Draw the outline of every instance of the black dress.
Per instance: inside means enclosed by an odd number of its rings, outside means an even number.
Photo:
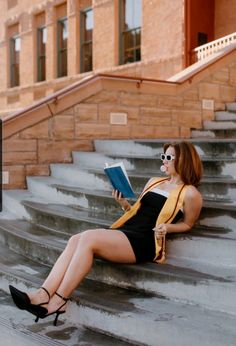
[[[155,227],[157,218],[167,198],[167,197],[159,193],[155,192],[149,191],[142,197],[141,201],[141,205],[136,215],[135,215],[124,224],[119,230],[123,232],[128,238],[133,250],[136,257],[136,262],[138,263],[142,262],[153,261],[155,257],[155,234],[153,228]],[[172,223],[176,222],[182,217],[183,213],[180,211],[174,219]]]

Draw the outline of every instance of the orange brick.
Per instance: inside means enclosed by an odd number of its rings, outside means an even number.
[[[140,120],[141,124],[148,125],[171,125],[171,110],[162,109],[146,107],[145,108],[141,107],[140,111],[141,115],[140,116]]]
[[[195,88],[193,89],[187,90],[183,95],[184,100],[195,100],[195,101],[199,100],[199,93],[197,88]]]
[[[136,125],[132,125],[130,130],[131,138],[156,138],[155,135],[155,130],[154,126]]]
[[[115,139],[120,138],[130,138],[130,133],[131,129],[130,126],[125,126],[113,125],[115,126],[111,126],[110,132],[111,136],[111,138]]]
[[[46,176],[50,175],[50,170],[49,165],[42,165],[38,164],[40,165],[26,165],[26,176]]]
[[[236,91],[235,87],[225,86],[220,86],[220,100],[224,102],[234,102],[236,98]]]
[[[178,138],[180,137],[179,128],[178,126],[156,126],[155,129],[155,138],[159,139],[160,138]]]
[[[225,68],[213,74],[212,79],[213,84],[215,82],[220,82],[222,84],[227,84],[229,80],[229,69],[227,68]]]
[[[19,152],[15,151],[16,152],[11,151],[13,152],[8,152],[4,153],[3,157],[3,161],[5,165],[9,165],[26,164],[32,164],[37,162],[37,153],[32,151],[31,152],[27,151],[23,152]]]
[[[120,97],[120,101],[122,105],[138,106],[142,106],[153,107],[157,106],[157,97],[154,95],[146,95],[133,93],[121,92]]]
[[[74,110],[75,114],[75,119],[76,123],[84,123],[82,122],[88,123],[92,123],[97,122],[98,114],[98,108],[97,104],[83,104],[83,103],[75,106]]]
[[[31,140],[15,139],[11,139],[4,140],[3,145],[3,152],[29,152],[36,151],[37,147],[37,141],[35,140]]]
[[[191,134],[191,131],[189,127],[187,127],[181,126],[180,129],[180,137],[183,138],[190,138]]]
[[[56,162],[71,162],[72,160],[72,151],[74,150],[78,150],[79,148],[80,142],[78,141],[69,140],[61,141],[49,141],[39,140],[38,149],[38,160],[39,164],[51,163]]]
[[[56,116],[51,119],[51,123],[52,127],[51,132],[53,138],[56,139],[70,139],[74,138],[74,127],[75,129],[74,122],[74,118],[73,116],[69,116],[59,115],[60,116]]]
[[[199,86],[199,98],[202,99],[210,99],[219,100],[220,98],[220,86],[217,84],[205,83],[201,83]]]
[[[110,127],[109,125],[97,124],[76,124],[76,137],[79,138],[83,139],[94,138],[94,139],[99,138],[109,138],[110,134]]]
[[[162,97],[158,98],[158,106],[163,107],[172,108],[176,107],[180,107],[183,106],[183,97],[177,97],[179,96],[173,97],[175,96],[171,96],[167,97]]]
[[[48,138],[49,136],[49,121],[44,121],[42,122],[24,130],[21,132],[20,133],[20,138],[26,139],[35,138]]]
[[[201,112],[197,111],[183,110],[179,110],[177,111],[173,111],[172,116],[172,122],[173,126],[177,125],[181,125],[186,126],[197,128],[201,128],[202,125]]]

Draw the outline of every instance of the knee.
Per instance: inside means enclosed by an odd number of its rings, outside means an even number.
[[[95,234],[94,230],[87,230],[82,233],[80,239],[81,246],[88,248],[92,250],[93,250],[96,243],[96,232]]]
[[[78,245],[80,238],[81,235],[80,234],[76,234],[72,236],[71,236],[68,241],[67,246],[71,247],[75,247],[78,246]]]

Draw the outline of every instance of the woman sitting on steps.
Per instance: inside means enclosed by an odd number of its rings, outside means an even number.
[[[165,235],[169,233],[184,232],[189,231],[198,218],[202,207],[202,197],[197,189],[202,175],[202,165],[197,151],[190,142],[176,142],[164,144],[164,153],[160,156],[163,163],[162,169],[167,177],[150,179],[137,201],[133,206],[117,191],[113,191],[113,196],[125,212],[111,227],[112,231],[105,229],[92,229],[72,236],[69,240],[66,247],[57,260],[41,288],[31,293],[25,293],[12,286],[9,286],[13,300],[18,308],[26,310],[36,316],[36,322],[40,318],[45,318],[52,314],[56,315],[54,322],[55,326],[59,315],[65,313],[66,304],[70,296],[90,270],[95,256],[111,262],[132,264],[150,261],[161,263],[165,260]]]

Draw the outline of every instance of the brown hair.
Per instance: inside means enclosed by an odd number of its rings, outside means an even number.
[[[193,144],[186,141],[176,142],[168,143],[164,144],[164,151],[165,153],[168,147],[173,147],[175,150],[175,170],[180,176],[183,182],[188,185],[198,186],[202,176],[203,170],[202,163],[198,154]]]

